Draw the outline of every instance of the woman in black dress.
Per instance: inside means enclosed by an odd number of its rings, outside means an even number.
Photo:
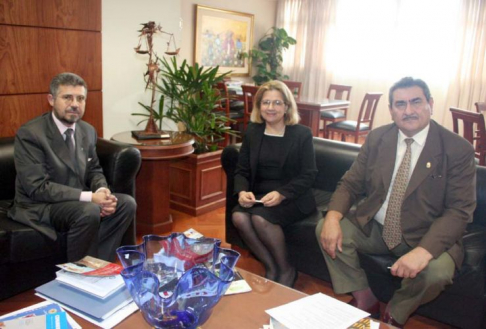
[[[311,131],[308,127],[297,124],[300,119],[292,93],[282,81],[270,81],[261,86],[255,96],[251,122],[244,136],[235,176],[235,188],[234,193],[238,195],[238,204],[233,210],[232,220],[243,239],[256,257],[265,265],[266,277],[291,287],[297,276],[297,272],[288,259],[283,228],[310,215],[317,208],[311,189],[317,171]]]

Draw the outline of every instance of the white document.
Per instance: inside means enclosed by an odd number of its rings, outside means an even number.
[[[58,303],[64,309],[69,311],[90,322],[102,328],[112,328],[116,325],[122,321],[134,312],[138,310],[138,307],[134,301],[132,301],[126,305],[118,310],[114,313],[105,319],[101,321],[97,321],[96,319],[89,317],[82,313],[62,303]],[[44,299],[55,302],[47,297],[41,294],[36,293],[36,295]]]
[[[345,329],[361,319],[370,315],[370,314],[343,302],[323,294],[319,293],[301,299],[266,311],[270,316],[289,329],[305,329],[309,328],[320,329]]]

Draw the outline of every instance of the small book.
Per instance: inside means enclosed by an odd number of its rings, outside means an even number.
[[[61,270],[56,272],[56,280],[62,283],[73,287],[93,295],[99,298],[104,299],[123,287],[125,284],[123,279],[121,275],[107,276],[88,276],[71,272]]]
[[[228,288],[225,294],[226,295],[238,294],[240,293],[249,292],[252,290],[250,286],[237,270],[235,270],[235,276],[232,283],[231,284]]]
[[[65,311],[57,313],[51,313],[29,317],[22,317],[4,321],[0,320],[0,328],[5,329],[67,329],[68,325]]]
[[[58,325],[54,328],[78,329],[82,328],[59,306],[59,304],[46,301],[40,303],[18,310],[2,316],[0,316],[0,328],[25,328],[36,328],[40,325],[41,328],[52,328],[52,321],[57,321]],[[35,319],[32,323],[23,322],[22,319]],[[50,315],[60,315],[59,317]]]
[[[80,274],[87,276],[110,276],[119,275],[123,269],[123,267],[117,264],[106,261],[89,256],[87,256],[76,262],[55,265],[58,267],[68,272]]]
[[[105,319],[132,301],[130,294],[125,285],[123,287],[104,299],[100,299],[90,294],[84,292],[80,290],[64,284],[56,280],[53,280],[35,289],[37,293],[44,297],[55,301],[65,305],[95,319],[100,320]]]
[[[147,133],[144,131],[132,131],[132,136],[137,139],[139,140],[154,139],[168,139],[170,138],[170,134],[163,132],[165,131],[160,131],[156,133]]]

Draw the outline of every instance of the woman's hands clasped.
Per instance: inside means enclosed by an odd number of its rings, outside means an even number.
[[[275,206],[281,203],[286,197],[276,191],[272,191],[261,198],[261,202],[264,206],[269,207]],[[250,192],[243,191],[239,193],[239,197],[238,201],[241,206],[245,208],[252,207],[256,202],[254,194]]]

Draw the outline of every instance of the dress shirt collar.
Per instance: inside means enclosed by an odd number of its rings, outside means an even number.
[[[398,144],[402,143],[406,138],[413,138],[414,142],[415,143],[421,147],[423,147],[426,141],[430,126],[430,124],[429,123],[426,127],[416,134],[414,136],[410,137],[406,136],[399,128]]]
[[[71,129],[73,129],[73,137],[76,129],[76,123],[73,124],[73,126],[69,127],[66,126],[55,116],[53,110],[51,113],[53,119],[61,134],[62,135],[64,135],[65,131],[70,128]]]

